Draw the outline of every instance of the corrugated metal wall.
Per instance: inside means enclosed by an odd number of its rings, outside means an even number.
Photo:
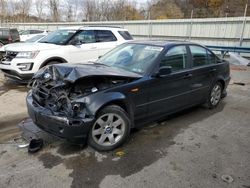
[[[250,46],[250,17],[245,18],[241,17],[235,17],[233,18],[217,18],[195,19],[182,19],[160,20],[127,21],[98,22],[57,23],[25,23],[7,24],[9,26],[17,27],[20,29],[27,29],[34,28],[47,29],[51,31],[55,30],[61,27],[76,26],[98,25],[119,26],[128,29],[133,36],[137,39],[166,39],[189,40],[201,43],[205,45],[212,45],[235,46],[239,46],[239,42],[242,34],[242,30],[244,21],[246,19],[244,32],[243,35],[243,42],[242,46]],[[1,24],[2,26],[7,25],[5,24]]]

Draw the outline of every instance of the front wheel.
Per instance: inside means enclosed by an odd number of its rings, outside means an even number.
[[[125,142],[129,135],[130,131],[130,121],[126,112],[120,107],[116,105],[111,105],[102,109],[98,115],[89,133],[88,141],[90,146],[100,151],[107,151],[112,150],[116,148]]]
[[[210,91],[210,93],[206,103],[206,106],[210,109],[212,109],[216,107],[220,102],[221,101],[223,88],[221,83],[217,82],[218,83],[215,83]]]

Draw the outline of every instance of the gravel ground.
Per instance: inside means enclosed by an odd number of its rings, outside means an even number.
[[[66,143],[60,140],[50,140],[41,151],[36,154],[28,154],[26,148],[20,149],[12,139],[17,137],[21,143],[20,137],[21,133],[15,125],[27,116],[25,102],[26,88],[11,82],[5,82],[1,74],[0,79],[0,175],[0,187],[51,187],[155,187],[172,187],[176,188],[191,187],[203,188],[220,187],[250,188],[250,72],[250,68],[231,66],[232,79],[228,89],[228,95],[216,109],[208,110],[202,107],[196,107],[174,115],[159,124],[152,124],[140,130],[134,131],[126,144],[112,152],[105,152],[99,153],[88,147],[83,147]],[[238,86],[238,82],[246,84]]]

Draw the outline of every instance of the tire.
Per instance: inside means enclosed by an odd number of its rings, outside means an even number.
[[[130,127],[131,123],[126,112],[120,107],[116,105],[111,105],[104,108],[100,111],[97,116],[94,123],[89,132],[88,139],[88,144],[95,149],[99,151],[107,151],[112,150],[123,144],[127,139],[129,137],[130,131]]]
[[[212,87],[209,93],[209,94],[206,104],[205,104],[207,108],[212,109],[218,106],[221,100],[222,96],[223,87],[221,83],[220,82],[216,82]]]

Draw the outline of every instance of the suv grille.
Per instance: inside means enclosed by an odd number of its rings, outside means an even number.
[[[12,59],[13,59],[17,56],[18,52],[6,51],[5,55],[4,53],[3,56],[2,61],[12,61]]]

